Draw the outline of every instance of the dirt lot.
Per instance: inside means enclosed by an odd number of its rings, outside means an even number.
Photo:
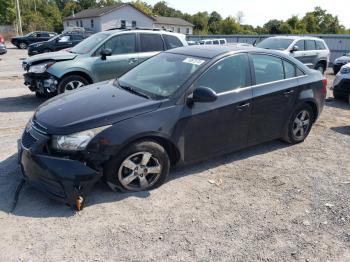
[[[150,192],[126,194],[112,192],[102,183],[95,187],[87,201],[85,209],[77,214],[66,206],[55,202],[26,185],[20,195],[19,201],[14,213],[9,214],[17,184],[21,181],[16,163],[16,141],[33,110],[44,100],[39,100],[24,87],[21,77],[21,59],[27,55],[25,51],[9,49],[7,55],[0,57],[0,235],[0,261],[196,261],[350,261],[350,208],[349,204],[350,188],[350,106],[344,102],[328,101],[321,117],[304,143],[294,146],[289,146],[279,141],[275,141],[192,166],[172,171],[169,181],[160,188]],[[327,78],[332,81],[333,76],[328,73]]]

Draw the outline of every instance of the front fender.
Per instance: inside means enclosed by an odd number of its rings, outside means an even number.
[[[89,70],[83,67],[77,66],[71,67],[72,61],[70,60],[71,61],[57,62],[46,71],[57,78],[61,79],[64,75],[76,72],[84,73],[84,74],[88,75],[93,82],[94,84],[96,81],[96,80]]]

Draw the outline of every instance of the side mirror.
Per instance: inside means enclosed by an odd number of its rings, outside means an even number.
[[[199,102],[199,103],[212,102],[216,101],[218,96],[217,95],[215,91],[210,88],[206,87],[197,87],[192,94],[191,101],[192,103]]]
[[[104,49],[100,51],[101,58],[102,60],[106,60],[107,55],[108,56],[111,56],[112,54],[112,53],[111,49]]]
[[[293,47],[290,51],[291,53],[295,52],[299,50],[299,47],[296,45],[294,46]]]

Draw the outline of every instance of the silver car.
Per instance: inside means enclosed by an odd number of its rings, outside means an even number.
[[[261,48],[278,50],[293,57],[297,59],[303,63],[310,68],[318,70],[323,74],[327,68],[329,63],[330,55],[330,51],[327,45],[324,40],[315,37],[299,36],[278,36],[268,38],[260,42],[257,46]]]

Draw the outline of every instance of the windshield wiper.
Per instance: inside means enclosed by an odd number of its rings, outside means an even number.
[[[130,86],[122,85],[121,85],[118,80],[118,86],[123,89],[129,91],[131,93],[144,97],[148,99],[150,99],[152,98],[148,95],[144,93],[139,91],[140,90],[136,90]]]

